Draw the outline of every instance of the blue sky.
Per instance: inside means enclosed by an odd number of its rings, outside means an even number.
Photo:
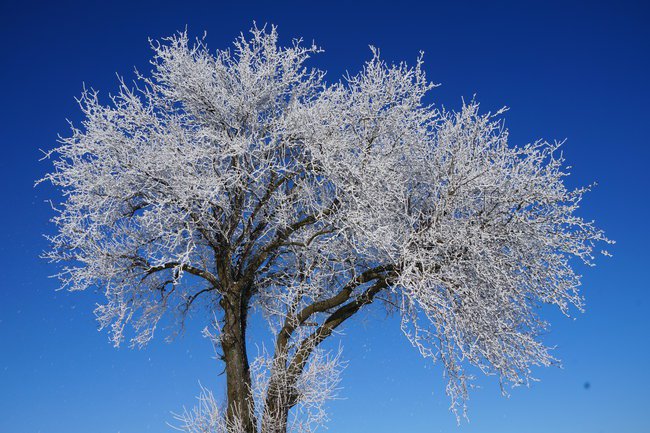
[[[649,266],[649,183],[650,8],[642,2],[517,2],[398,2],[394,3],[322,2],[221,4],[217,1],[189,2],[2,2],[0,9],[0,89],[0,185],[2,196],[0,219],[0,294],[0,433],[137,433],[169,431],[170,412],[192,404],[200,383],[219,391],[222,381],[208,342],[198,335],[199,318],[171,345],[158,340],[144,350],[112,349],[105,333],[99,333],[91,311],[99,294],[56,292],[55,268],[37,257],[47,246],[41,234],[51,232],[49,206],[43,201],[55,194],[47,185],[35,189],[32,183],[49,169],[48,162],[39,162],[40,150],[54,147],[57,134],[67,134],[66,118],[79,121],[80,113],[73,98],[81,93],[83,81],[106,94],[117,87],[116,72],[130,78],[134,65],[145,71],[150,54],[147,37],[160,38],[186,27],[195,36],[207,31],[209,47],[223,48],[255,21],[277,24],[284,42],[299,36],[315,41],[326,50],[312,63],[328,70],[332,81],[347,70],[356,71],[370,55],[368,44],[379,46],[385,59],[413,61],[423,49],[429,78],[443,85],[432,92],[433,101],[455,109],[475,93],[485,111],[510,106],[506,119],[514,145],[541,138],[568,139],[564,151],[573,168],[570,185],[582,185],[597,181],[599,185],[586,199],[580,215],[594,219],[617,242],[611,259],[600,259],[597,268],[583,269],[587,311],[573,320],[548,312],[554,326],[546,338],[565,367],[535,371],[541,381],[528,389],[515,389],[509,399],[500,396],[495,378],[479,379],[469,402],[470,420],[459,427],[448,409],[440,367],[421,360],[400,334],[396,321],[373,312],[356,322],[342,341],[350,364],[344,375],[342,399],[331,404],[333,433],[453,432],[464,433],[640,433],[650,431],[650,361]]]

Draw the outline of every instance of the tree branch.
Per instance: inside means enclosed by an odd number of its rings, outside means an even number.
[[[162,265],[156,266],[149,266],[146,274],[150,275],[161,270],[178,268],[193,275],[197,276],[202,278],[208,282],[215,288],[221,290],[221,285],[217,277],[212,274],[211,272],[191,266],[192,265],[182,264],[178,262],[169,262]]]

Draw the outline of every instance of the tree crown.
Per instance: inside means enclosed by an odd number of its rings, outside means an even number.
[[[315,347],[344,321],[376,298],[400,314],[404,333],[424,356],[441,360],[449,377],[448,391],[455,405],[466,399],[466,362],[515,385],[528,380],[531,365],[549,365],[554,359],[537,337],[546,325],[535,313],[540,304],[554,304],[567,314],[571,306],[581,308],[580,279],[572,265],[575,259],[591,265],[597,242],[609,242],[600,230],[575,214],[586,188],[569,190],[563,181],[567,174],[558,144],[541,141],[523,146],[511,146],[499,113],[480,114],[477,102],[464,103],[460,112],[441,110],[422,101],[434,86],[425,76],[421,56],[413,66],[385,64],[376,49],[359,73],[332,84],[325,81],[323,71],[306,67],[307,59],[320,50],[297,41],[287,47],[279,46],[276,29],[252,29],[250,36],[237,38],[233,49],[211,53],[201,39],[192,44],[185,32],[153,44],[152,72],[130,87],[122,81],[119,92],[102,105],[95,90],[85,90],[79,102],[85,119],[53,152],[54,170],[45,178],[62,189],[64,198],[54,219],[57,229],[48,258],[67,263],[59,275],[63,286],[75,291],[97,286],[105,292],[106,302],[95,310],[101,327],[108,327],[115,345],[125,340],[127,323],[133,325],[132,344],[146,345],[166,311],[184,316],[199,301],[220,317],[234,293],[263,311],[279,341],[285,336],[285,368],[306,363]]]

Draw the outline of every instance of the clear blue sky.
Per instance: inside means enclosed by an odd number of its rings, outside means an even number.
[[[343,342],[350,365],[344,376],[343,400],[331,404],[332,433],[456,432],[461,433],[641,433],[650,431],[650,377],[649,228],[650,11],[644,2],[579,3],[563,2],[396,2],[392,4],[314,1],[283,4],[246,2],[223,5],[214,0],[181,6],[181,2],[2,2],[0,9],[0,148],[0,186],[2,194],[0,218],[0,433],[126,433],[169,432],[170,411],[192,404],[199,382],[218,390],[222,383],[208,342],[198,336],[198,322],[171,345],[158,340],[145,350],[112,349],[105,334],[97,332],[92,311],[98,294],[55,292],[56,281],[46,277],[57,270],[37,257],[47,244],[40,234],[53,231],[47,220],[52,215],[44,200],[55,193],[47,186],[34,189],[32,183],[50,167],[39,160],[39,148],[52,148],[58,134],[67,134],[66,118],[77,121],[80,115],[73,97],[80,95],[83,81],[107,93],[116,88],[116,71],[129,78],[134,65],[146,70],[150,53],[146,39],[165,36],[185,27],[196,36],[207,30],[209,46],[222,48],[254,21],[276,23],[285,42],[296,36],[315,41],[326,50],[313,63],[328,70],[332,80],[348,69],[355,72],[369,55],[368,44],[379,46],[387,59],[413,61],[423,49],[430,78],[443,85],[432,93],[436,103],[458,108],[461,98],[476,94],[486,110],[508,105],[507,123],[513,142],[521,144],[538,138],[568,139],[564,152],[573,168],[572,186],[598,181],[600,186],[587,197],[581,214],[598,222],[617,243],[613,258],[600,260],[597,268],[583,270],[587,312],[572,320],[550,313],[554,325],[547,339],[564,363],[564,369],[537,370],[540,381],[528,389],[515,389],[509,399],[501,397],[494,379],[481,379],[470,400],[470,422],[457,427],[448,407],[440,367],[423,362],[402,338],[394,320],[383,321],[378,311],[355,323]]]

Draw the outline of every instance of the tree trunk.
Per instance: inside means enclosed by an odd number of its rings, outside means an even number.
[[[279,386],[272,380],[268,389],[265,404],[265,411],[262,429],[264,433],[286,433],[287,429],[288,415],[290,408],[289,397],[286,395],[288,390],[284,389],[282,385]]]
[[[225,369],[227,384],[227,397],[228,403],[227,407],[226,418],[231,429],[238,425],[247,433],[256,433],[256,425],[253,404],[253,398],[251,388],[251,381],[249,365],[246,348],[246,335],[247,301],[239,295],[225,295],[221,302],[225,315],[225,322],[221,342],[225,364]]]
[[[289,410],[288,406],[282,406],[280,407],[267,407],[267,414],[265,415],[268,419],[265,419],[263,429],[264,433],[287,433],[287,426]]]

